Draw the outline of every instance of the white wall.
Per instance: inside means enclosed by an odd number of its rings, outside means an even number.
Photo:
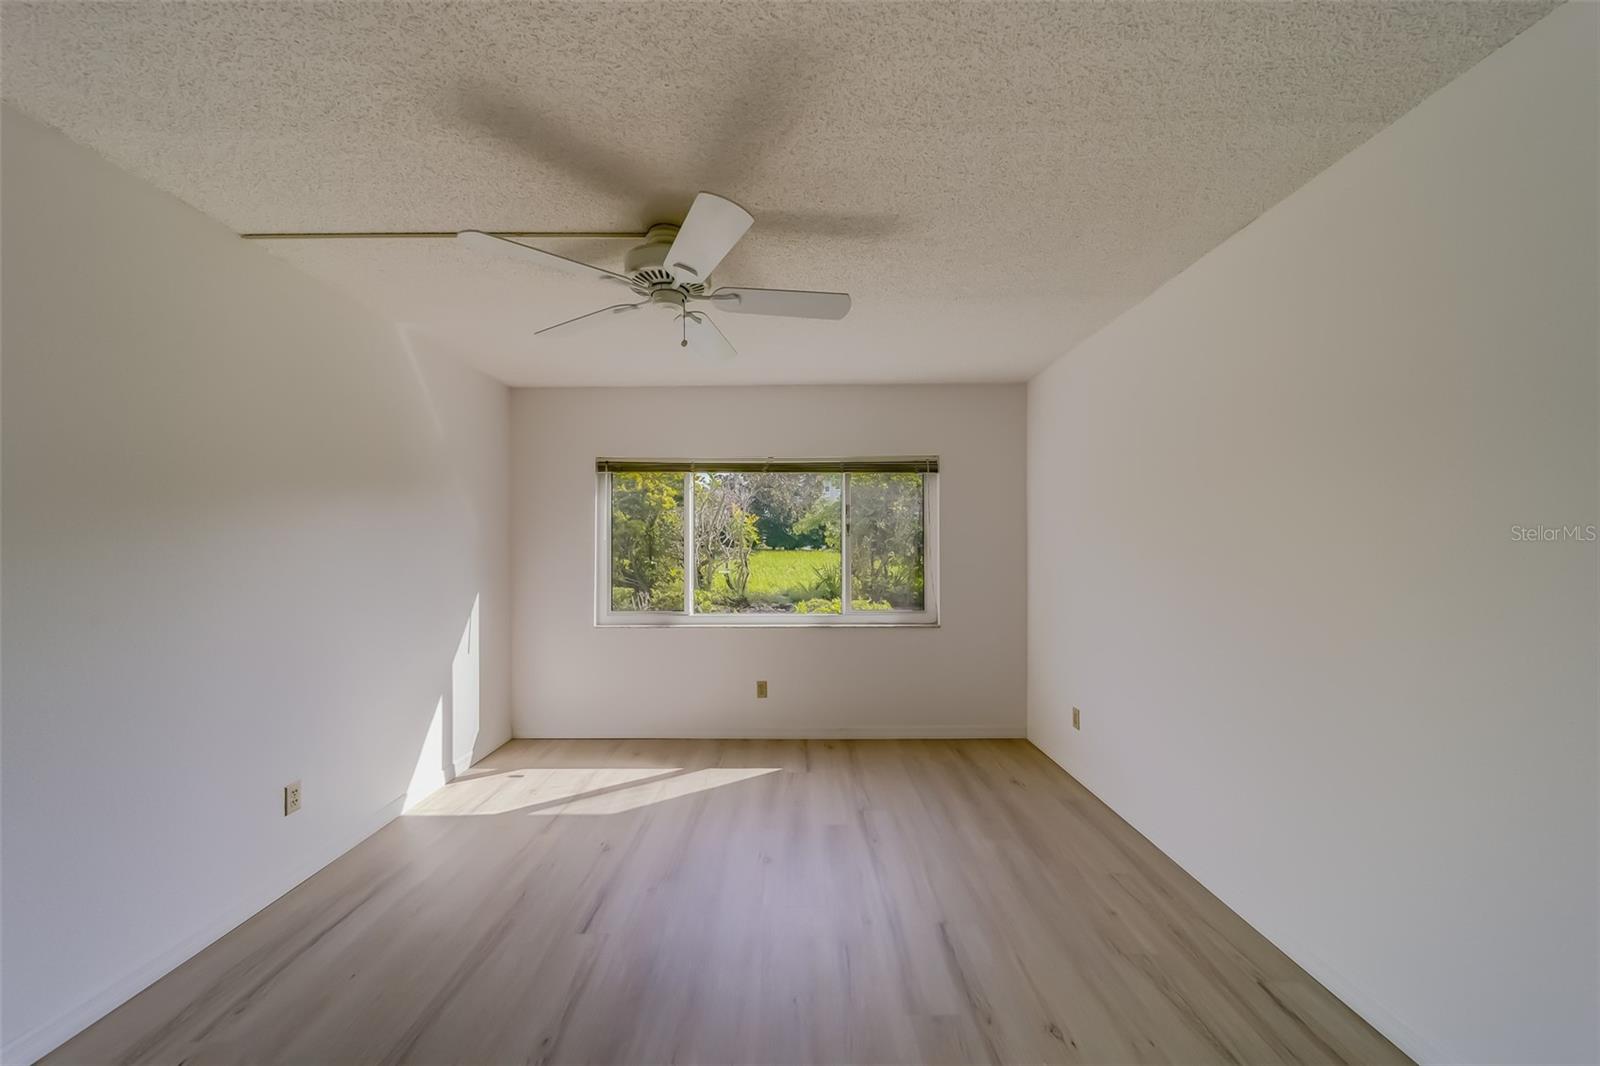
[[[519,390],[513,393],[514,726],[517,736],[1012,736],[1024,731],[1025,581],[1024,488],[1025,394],[1022,386]],[[599,628],[595,627],[595,457],[794,457],[905,454],[940,455],[942,625],[939,629],[783,628]],[[770,680],[770,698],[754,699],[756,679]]]
[[[1416,1056],[1432,1061],[1597,1061],[1597,987],[1597,551],[1594,542],[1518,542],[1511,527],[1600,522],[1597,417],[1597,7],[1565,6],[1323,174],[1037,378],[1029,388],[1030,737],[1147,836]],[[1083,709],[1082,732],[1070,728],[1071,706]]]
[[[414,777],[441,780],[454,736],[486,753],[508,737],[508,390],[416,347],[417,342],[201,215],[8,109],[3,114],[3,612],[3,1061],[26,1061],[65,1038],[377,828],[397,811]],[[283,818],[279,788],[294,778],[304,782],[304,810]],[[457,656],[475,607],[479,633],[467,657]]]

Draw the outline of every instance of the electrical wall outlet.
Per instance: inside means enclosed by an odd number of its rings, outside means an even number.
[[[283,787],[283,812],[286,816],[299,810],[301,805],[301,784],[298,780]]]
[[[756,697],[760,699],[764,699],[768,697],[768,682],[765,680],[758,680],[756,683]]]
[[[1072,725],[1074,729],[1081,729],[1080,710],[1077,706],[1072,707]]]

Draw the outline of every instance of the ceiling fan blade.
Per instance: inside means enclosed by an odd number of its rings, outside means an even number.
[[[748,288],[724,287],[716,290],[711,297],[721,310],[737,313],[837,320],[843,318],[851,309],[851,297],[844,293]]]
[[[465,231],[457,234],[458,241],[477,250],[506,256],[522,261],[562,270],[579,276],[622,283],[631,287],[631,282],[623,275],[517,242],[476,231]]]
[[[697,356],[718,361],[727,361],[736,357],[737,352],[721,331],[706,314],[698,312],[688,312],[683,316],[684,338],[686,346]]]
[[[646,305],[648,301],[636,302],[609,306],[535,331],[535,336],[574,336],[585,332],[615,315],[638,310]]]
[[[704,281],[751,226],[754,220],[746,210],[732,201],[709,192],[699,192],[667,254],[664,265],[685,280]]]

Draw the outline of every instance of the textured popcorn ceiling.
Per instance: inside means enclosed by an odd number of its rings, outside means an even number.
[[[516,385],[1020,380],[1032,374],[1549,10],[1552,3],[800,3],[189,3],[4,3],[0,88],[12,103],[241,232],[267,230],[632,230],[681,216],[696,189],[712,189],[746,204],[758,222],[716,275],[723,284],[849,290],[856,306],[845,321],[815,323],[719,315],[742,357],[727,365],[702,365],[679,351],[670,319],[634,315],[601,341],[555,345],[529,335],[537,327],[613,302],[611,289],[430,240],[280,242],[269,251],[349,291],[416,333],[433,336],[489,372]],[[624,242],[546,243],[550,249],[619,267]]]

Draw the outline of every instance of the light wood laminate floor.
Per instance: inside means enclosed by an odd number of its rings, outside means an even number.
[[[514,741],[69,1043],[47,1060],[65,1063],[514,1063],[1405,1062],[1403,1055],[1026,741]]]

